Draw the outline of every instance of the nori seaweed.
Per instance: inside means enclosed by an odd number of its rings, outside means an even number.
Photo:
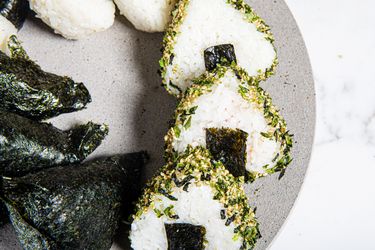
[[[44,168],[60,165],[64,165],[79,162],[83,160],[97,148],[108,133],[108,127],[105,125],[100,125],[90,122],[84,125],[80,125],[71,130],[65,131],[60,130],[47,123],[42,123],[11,113],[0,110],[0,174],[11,177],[18,176]]]
[[[58,115],[83,109],[91,101],[91,97],[87,89],[83,83],[76,83],[71,78],[64,76],[60,76],[43,71],[39,65],[29,59],[25,51],[20,44],[16,36],[12,35],[9,40],[8,45],[11,55],[10,57],[0,51],[0,93],[2,93],[0,97],[0,108],[37,120],[50,118]]]
[[[207,148],[210,152],[216,161],[221,161],[231,174],[235,177],[246,176],[246,146],[248,135],[246,132],[239,129],[221,128],[207,128],[206,131],[206,142]]]
[[[12,22],[14,26],[18,29],[22,28],[24,22],[26,18],[29,11],[29,4],[27,0],[1,0],[0,3],[0,14],[7,18],[10,22]]]
[[[147,155],[144,151],[123,156],[117,156],[85,163],[77,166],[62,166],[45,170],[19,178],[3,178],[3,199],[7,204],[11,220],[23,249],[28,250],[58,250],[63,249],[68,250],[87,249],[94,250],[110,249],[112,241],[120,220],[122,204],[133,202],[133,194],[139,192],[140,173],[147,159]]]
[[[217,65],[228,66],[233,62],[237,63],[234,46],[231,44],[223,44],[221,45],[213,46],[208,48],[204,51],[204,55],[205,65],[207,71],[211,71],[215,69]]]
[[[8,213],[5,205],[0,199],[0,228],[4,225],[9,221],[8,217]]]
[[[165,224],[165,226],[168,242],[168,250],[200,250],[204,249],[204,239],[206,231],[204,227],[185,223],[176,223],[174,224]]]

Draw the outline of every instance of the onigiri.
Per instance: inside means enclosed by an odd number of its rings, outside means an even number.
[[[115,6],[112,0],[66,0],[62,1],[58,0],[30,0],[30,8],[37,13],[37,17],[41,19],[55,31],[55,33],[59,34],[68,39],[78,39],[96,32],[103,31],[111,27],[114,22],[115,16]]]
[[[273,44],[274,39],[269,27],[265,23],[243,0],[180,0],[176,5],[175,9],[172,13],[173,17],[164,37],[163,46],[163,55],[160,61],[161,71],[163,83],[169,92],[175,95],[179,95],[185,91],[187,87],[191,84],[191,80],[201,75],[206,69],[203,55],[205,50],[210,47],[222,44],[229,44],[233,45],[236,52],[237,60],[238,65],[245,69],[248,74],[258,82],[272,75],[277,64],[277,56],[275,48]]]
[[[175,112],[173,126],[169,131],[165,139],[166,143],[166,158],[172,161],[177,156],[190,148],[201,146],[211,149],[213,154],[218,156],[215,160],[225,161],[242,164],[241,155],[245,155],[246,178],[251,181],[259,177],[284,170],[291,161],[292,136],[287,129],[285,120],[279,113],[268,94],[260,86],[248,84],[250,78],[245,71],[233,63],[230,67],[219,66],[212,72],[207,72],[193,82],[196,84],[191,86],[180,101]],[[224,138],[226,145],[222,146],[218,143],[212,142],[215,138]],[[235,166],[229,171],[243,173],[240,166]],[[229,132],[229,137],[239,138],[232,142],[225,138]],[[227,157],[233,157],[235,152],[239,156],[235,161]],[[223,128],[233,130],[223,132]],[[244,141],[246,145],[242,146]]]
[[[243,189],[243,179],[234,178],[221,163],[212,163],[209,152],[203,148],[198,147],[183,154],[175,161],[162,168],[161,173],[151,181],[141,197],[136,207],[137,211],[131,226],[130,238],[132,250],[164,249],[224,249],[229,250],[252,249],[260,235],[254,212],[248,204],[248,200]]]
[[[160,32],[165,31],[172,17],[171,12],[177,0],[118,0],[114,0],[121,13],[134,25],[136,29],[147,32]]]

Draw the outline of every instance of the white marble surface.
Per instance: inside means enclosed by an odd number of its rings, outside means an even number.
[[[375,0],[286,0],[299,25],[309,52],[314,73],[317,95],[317,125],[315,143],[311,164],[302,191],[288,220],[270,248],[272,250],[316,249],[323,250],[375,249],[374,235],[375,231],[375,61]]]

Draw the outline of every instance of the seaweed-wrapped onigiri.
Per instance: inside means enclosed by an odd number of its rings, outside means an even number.
[[[232,176],[220,162],[212,162],[208,151],[200,146],[183,154],[174,162],[162,168],[161,173],[151,181],[141,197],[137,205],[137,211],[132,222],[130,235],[131,245],[134,250],[165,249],[251,249],[259,236],[258,225],[253,210],[249,207],[247,198],[242,187],[243,183],[243,178],[238,179]]]
[[[43,71],[40,66],[31,60],[15,35],[11,35],[7,40],[7,46],[10,53],[10,57],[0,51],[0,108],[12,112],[37,120],[49,118],[56,116],[62,113],[67,113],[83,109],[92,100],[88,90],[83,83],[77,82],[66,76],[59,76],[55,74]]]
[[[252,180],[257,177],[284,170],[291,160],[290,151],[292,144],[292,137],[287,130],[285,120],[281,117],[268,94],[259,86],[248,84],[249,77],[243,70],[234,64],[229,67],[220,66],[212,72],[208,72],[193,82],[197,84],[190,87],[178,105],[175,114],[175,123],[166,136],[166,149],[167,158],[173,161],[176,156],[190,147],[202,146],[208,148],[216,159],[224,162],[228,161],[234,163],[225,167],[236,166],[243,173],[241,164],[245,161],[240,156],[245,157],[247,176]],[[232,156],[238,157],[233,162]],[[245,141],[246,146],[242,146]]]
[[[30,8],[35,11],[38,17],[55,31],[55,33],[59,34],[68,39],[78,39],[96,32],[104,31],[105,30],[112,26],[115,16],[115,6],[112,0],[63,0],[65,1],[57,0],[30,0]]]
[[[151,0],[153,1],[145,0],[114,0],[121,13],[134,25],[136,29],[147,32],[161,32],[165,30],[168,25],[170,21],[172,16],[171,12],[177,0]]]
[[[90,122],[84,125],[80,125],[73,129],[68,131],[61,131],[50,124],[37,122],[12,113],[5,112],[0,109],[0,175],[12,176],[19,176],[45,168],[61,165],[65,165],[80,162],[82,161],[97,148],[108,133],[108,127],[105,125],[101,125]]]
[[[10,55],[10,52],[8,48],[8,44],[10,37],[17,34],[17,30],[13,24],[4,17],[1,14],[0,16],[0,51],[7,54],[8,55]]]
[[[199,76],[205,72],[205,62],[203,58],[204,51],[210,47],[222,44],[229,44],[233,45],[236,52],[238,65],[246,70],[247,73],[255,79],[252,80],[258,82],[266,78],[272,74],[277,63],[277,58],[275,49],[273,45],[273,37],[268,26],[264,22],[243,0],[180,0],[176,5],[173,15],[172,21],[166,32],[163,43],[163,55],[160,61],[161,71],[163,82],[169,92],[176,95],[183,93],[186,88],[191,84],[191,80]]]
[[[139,152],[122,156],[118,156],[71,166],[58,167],[45,170],[17,178],[2,178],[0,198],[6,203],[11,221],[23,249],[28,250],[53,250],[60,249],[71,250],[84,249],[97,250],[110,249],[114,235],[121,217],[121,210],[131,204],[139,190],[140,173],[147,159],[147,155],[143,152]]]

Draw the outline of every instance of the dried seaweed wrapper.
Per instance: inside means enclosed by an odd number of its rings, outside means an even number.
[[[204,52],[205,66],[207,71],[211,71],[215,69],[218,65],[226,66],[230,66],[232,62],[237,63],[234,46],[231,44],[223,44],[221,45],[214,46],[207,48]]]
[[[185,249],[204,250],[204,238],[206,231],[204,227],[190,224],[186,223],[176,223],[172,224],[165,224],[165,228],[168,240],[168,250],[181,250]]]
[[[3,199],[6,203],[9,211],[10,218],[23,249],[29,250],[54,250],[60,249],[71,250],[84,249],[97,250],[110,249],[114,235],[121,217],[122,204],[128,204],[132,202],[133,194],[138,192],[140,173],[147,159],[147,153],[142,152],[108,158],[90,162],[77,166],[62,166],[45,170],[19,178],[3,178]]]
[[[91,97],[87,89],[83,83],[74,82],[71,78],[64,76],[60,76],[43,71],[36,63],[29,59],[26,53],[14,35],[9,38],[8,47],[11,54],[9,58],[5,53],[0,52],[0,108],[37,120],[45,119],[53,117],[63,113],[67,113],[83,109],[91,101]]]
[[[21,29],[26,18],[29,11],[29,4],[27,0],[4,0],[0,1],[0,14],[7,18],[17,29]]]
[[[7,210],[5,205],[1,200],[0,202],[0,228],[5,224],[8,222],[8,215]]]
[[[58,165],[65,165],[82,161],[100,145],[102,141],[108,133],[108,127],[105,125],[100,125],[90,122],[84,125],[80,125],[73,129],[66,131],[62,131],[47,123],[40,123],[12,113],[5,112],[0,110],[0,175],[4,175],[10,177],[23,175],[23,174]]]
[[[207,148],[210,152],[216,161],[221,161],[223,164],[234,177],[246,176],[246,145],[248,134],[243,131],[238,129],[220,128],[207,128],[206,131],[206,142]]]

